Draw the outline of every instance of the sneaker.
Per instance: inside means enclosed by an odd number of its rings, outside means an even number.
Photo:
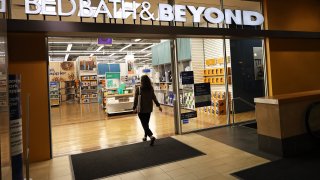
[[[143,142],[147,141],[147,137],[145,137],[141,140],[143,140]]]
[[[155,137],[152,137],[150,142],[150,146],[153,146],[156,139]]]

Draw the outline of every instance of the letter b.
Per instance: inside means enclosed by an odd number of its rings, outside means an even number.
[[[167,21],[169,22],[174,20],[173,7],[171,5],[167,4],[159,4],[159,20],[162,21]]]

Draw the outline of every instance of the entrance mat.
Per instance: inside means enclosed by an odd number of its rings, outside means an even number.
[[[149,146],[149,141],[140,143],[134,144],[113,148],[90,152],[71,156],[71,160],[73,168],[74,176],[76,180],[89,180],[94,179],[101,178],[113,175],[141,169],[149,167],[172,162],[186,159],[198,156],[205,155],[204,153],[197,150],[179,141],[172,138],[164,138],[162,139],[157,139],[154,146],[152,147]]]
[[[292,180],[313,179],[319,179],[320,175],[319,166],[320,168],[320,156],[317,152],[317,154],[313,154],[302,157],[294,158],[287,158],[279,160],[258,166],[241,171],[231,174],[241,179],[250,180],[283,180],[288,179]]]
[[[242,126],[254,129],[257,129],[257,123],[255,122],[251,122],[253,123],[248,123],[240,125]]]

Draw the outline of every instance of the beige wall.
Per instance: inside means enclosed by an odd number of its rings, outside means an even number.
[[[320,89],[320,73],[319,69],[320,65],[320,39],[285,39],[267,38],[267,61],[268,71],[269,93],[271,95],[275,95],[306,91],[316,90]],[[287,0],[265,0],[265,16],[267,29],[272,30],[299,31],[307,31],[320,32],[320,13],[319,9],[320,5],[320,0],[306,0],[302,1],[298,0],[292,0],[289,4]]]
[[[21,85],[22,92],[21,96],[22,100],[22,110],[23,124],[25,128],[26,112],[26,97],[28,93],[31,95],[30,104],[30,156],[31,162],[41,161],[50,159],[50,131],[49,127],[48,84],[47,78],[48,74],[47,70],[46,45],[45,36],[41,34],[8,34],[9,65],[9,74],[21,74],[22,78]],[[26,129],[23,129],[24,135],[24,148],[26,147],[25,142]]]

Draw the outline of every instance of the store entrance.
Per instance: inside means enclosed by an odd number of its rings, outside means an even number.
[[[52,150],[53,156],[59,156],[73,154],[107,148],[134,143],[141,142],[144,134],[139,118],[132,111],[133,103],[134,99],[135,87],[140,84],[140,76],[147,75],[151,78],[156,95],[163,108],[162,114],[158,109],[154,109],[150,121],[150,128],[157,138],[167,137],[174,135],[174,115],[172,99],[172,82],[171,57],[155,53],[154,47],[165,44],[171,41],[156,39],[132,39],[110,38],[74,38],[48,37],[49,57],[48,70],[52,137]],[[158,62],[153,61],[157,57]],[[170,44],[168,48],[170,55]]]
[[[155,94],[164,111],[154,110],[151,116],[150,126],[156,137],[160,138],[174,135],[250,121],[254,123],[255,117],[254,98],[264,96],[264,68],[263,43],[261,39],[216,39],[194,38],[180,38],[173,40],[150,39],[110,38],[101,39],[97,38],[70,38],[52,37],[48,39],[49,45],[49,81],[51,113],[52,139],[52,148],[53,156],[67,155],[134,143],[141,142],[144,132],[139,119],[132,111],[135,90],[140,81],[141,75],[148,75],[151,79]]]

